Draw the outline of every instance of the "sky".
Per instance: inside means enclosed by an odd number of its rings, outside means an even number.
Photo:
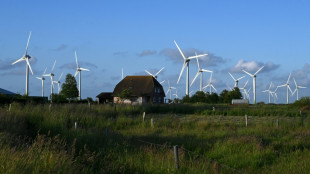
[[[47,1],[31,0],[27,1],[19,0],[2,0],[0,4],[0,88],[21,94],[25,94],[25,75],[26,65],[24,61],[11,66],[14,61],[22,57],[25,51],[29,32],[32,31],[28,53],[32,57],[30,63],[35,75],[30,75],[29,92],[31,96],[40,96],[42,91],[41,82],[35,77],[41,77],[46,67],[49,73],[55,60],[56,64],[54,71],[56,81],[63,72],[63,78],[59,81],[64,82],[66,73],[74,74],[76,67],[74,52],[76,50],[80,67],[89,69],[89,72],[82,71],[82,98],[90,97],[94,99],[100,92],[112,92],[115,86],[121,79],[122,67],[125,75],[147,75],[146,70],[155,73],[163,67],[166,67],[158,76],[158,81],[166,80],[163,84],[164,91],[168,89],[167,81],[178,90],[178,96],[185,96],[186,75],[184,71],[179,83],[176,83],[182,67],[183,59],[174,43],[174,39],[187,57],[205,53],[209,55],[199,59],[201,68],[213,71],[212,83],[219,93],[223,90],[234,86],[234,82],[227,72],[231,73],[237,78],[245,76],[239,83],[240,88],[249,80],[247,88],[252,87],[252,79],[242,69],[254,74],[261,66],[266,65],[257,75],[256,83],[257,101],[268,102],[268,93],[263,93],[269,86],[272,81],[273,85],[271,90],[275,90],[276,86],[285,84],[291,72],[298,85],[308,87],[299,91],[300,97],[310,95],[310,48],[310,1],[276,0],[272,1],[264,0],[257,1],[235,0],[196,0],[192,1],[170,0],[147,1],[143,0],[123,1],[105,1],[59,0]],[[190,83],[198,71],[196,60],[191,60],[190,65]],[[278,88],[278,103],[286,103],[286,88]],[[50,95],[50,79],[45,79],[45,95]],[[189,91],[199,91],[199,78],[191,86]],[[204,87],[209,81],[210,73],[205,73],[203,81]],[[289,82],[291,89],[296,90],[292,77]],[[290,102],[295,102],[296,94],[290,97]],[[253,95],[250,90],[250,100],[252,103]]]

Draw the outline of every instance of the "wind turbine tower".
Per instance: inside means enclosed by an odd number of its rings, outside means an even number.
[[[90,70],[83,68],[79,67],[77,57],[76,51],[75,50],[75,55],[77,67],[75,74],[75,78],[76,77],[78,73],[79,75],[79,95],[78,99],[81,100],[81,71],[90,71]]]
[[[258,73],[259,72],[265,67],[263,65],[261,68],[257,70],[254,74],[252,74],[244,70],[241,70],[253,78],[253,104],[256,104],[256,76]]]
[[[184,70],[185,66],[187,67],[186,85],[186,94],[188,97],[189,93],[189,61],[194,58],[197,58],[208,55],[209,54],[203,54],[194,56],[186,57],[185,57],[183,53],[177,44],[175,40],[174,42],[183,58],[184,62],[179,76],[177,83],[178,84]]]
[[[30,39],[31,35],[31,31],[28,38],[28,40],[25,53],[21,58],[11,64],[13,65],[21,61],[26,61],[26,82],[25,95],[28,96],[29,94],[29,68],[33,76],[33,72],[30,65],[29,60],[32,57],[27,54]]]
[[[47,67],[46,69],[45,67],[45,70],[42,76],[43,77],[35,77],[38,79],[42,81],[42,97],[44,97],[44,79],[45,81],[44,75],[46,72]]]
[[[279,88],[282,87],[287,87],[287,104],[289,104],[289,90],[292,94],[292,91],[289,85],[289,82],[291,74],[290,72],[287,82],[285,84],[278,86]]]

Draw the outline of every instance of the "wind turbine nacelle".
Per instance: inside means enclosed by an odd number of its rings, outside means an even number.
[[[32,57],[29,55],[24,56],[28,59],[30,59]]]
[[[51,76],[54,76],[53,72],[52,74],[51,72]]]

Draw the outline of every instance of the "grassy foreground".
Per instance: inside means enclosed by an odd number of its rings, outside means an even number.
[[[79,104],[53,105],[23,105],[13,104],[8,112],[8,107],[0,107],[0,173],[307,173],[310,169],[310,119],[306,114],[301,117],[298,110],[283,108],[285,106],[271,106],[267,108],[248,108],[224,110],[217,106],[215,111],[211,111],[209,106],[187,106],[180,108],[173,106],[149,106],[145,108],[128,106],[93,105],[89,109],[88,105]],[[175,169],[173,146],[179,145],[180,169]],[[248,127],[245,126],[244,113],[250,113],[254,114],[249,114]],[[142,119],[142,111],[146,111],[145,123]],[[152,117],[154,121],[154,128],[150,122]],[[276,126],[279,119],[279,127]],[[77,129],[74,128],[77,121]],[[255,113],[264,113],[255,115]]]

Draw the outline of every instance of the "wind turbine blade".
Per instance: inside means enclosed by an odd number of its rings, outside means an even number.
[[[246,76],[243,76],[237,79],[238,81],[245,77]]]
[[[192,85],[198,76],[199,74],[199,70],[196,75],[192,81],[190,85],[191,87]]]
[[[13,65],[21,61],[25,60],[25,58],[23,57],[12,63],[12,65]]]
[[[202,55],[191,56],[186,59],[192,59],[202,57],[207,55],[209,54],[200,54]]]
[[[247,80],[244,86],[244,89],[248,83],[248,80]]]
[[[289,84],[290,76],[291,78],[291,73],[290,73],[286,84]]]
[[[171,89],[169,88],[166,93],[167,96],[168,94]]]
[[[149,72],[150,71],[145,70],[145,72],[154,77],[154,75]]]
[[[183,66],[180,73],[177,83],[178,84],[183,72],[186,65],[186,62],[184,62]]]
[[[263,66],[258,70],[257,70],[255,74],[253,75],[255,75],[259,72],[265,67]]]
[[[230,76],[231,76],[234,81],[236,81],[236,80],[230,72],[228,72]]]
[[[298,88],[302,88],[303,89],[308,87],[298,86]]]
[[[215,87],[211,84],[211,87],[216,91],[217,91]]]
[[[170,84],[169,80],[168,79],[168,83],[169,89],[171,87]]]
[[[276,87],[278,88],[285,87],[287,85],[285,84],[284,85],[280,85]]]
[[[200,69],[205,72],[213,73],[213,71],[208,70],[204,69]]]
[[[56,60],[55,60],[52,68],[51,73],[53,72],[56,62]]]
[[[25,59],[30,70],[33,76],[33,72],[28,59],[27,58]]]
[[[76,77],[79,71],[76,71],[74,77]]]
[[[250,76],[253,77],[255,75],[253,75],[248,72],[244,70],[241,70]]]
[[[210,76],[210,84],[212,80],[213,71]]]
[[[42,80],[42,78],[38,77],[36,77],[37,79]]]
[[[199,71],[200,67],[199,63],[198,58],[196,58],[197,62],[198,69]],[[196,52],[195,53],[197,56]]]
[[[81,68],[78,69],[85,71],[91,71],[89,69]]]
[[[185,61],[186,59],[186,58],[181,50],[175,40],[174,42],[182,56]]]
[[[164,67],[160,69],[155,75],[156,76],[166,67]]]
[[[296,87],[298,87],[298,86],[294,77],[293,78],[294,82]]]
[[[28,48],[31,35],[31,30],[30,32],[27,43],[25,54],[26,57],[27,54]]]
[[[58,80],[59,82],[63,74],[62,72]]]
[[[291,93],[292,93],[292,91],[289,85],[287,86]]]
[[[77,68],[79,67],[78,64],[77,55],[75,50],[75,56],[76,60]]]
[[[162,84],[166,81],[164,80],[159,83]]]
[[[171,87],[171,89],[177,89],[175,87]]]
[[[43,75],[46,73],[47,67],[46,67],[44,71]]]
[[[292,96],[293,96],[297,90],[297,88],[293,91]]]

